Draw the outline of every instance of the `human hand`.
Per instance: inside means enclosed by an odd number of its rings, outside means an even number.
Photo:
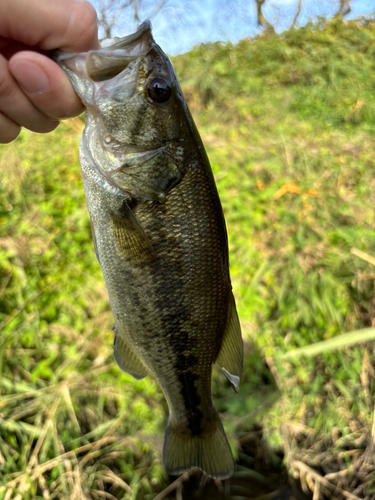
[[[0,0],[1,13],[0,20],[0,143],[9,143],[17,137],[22,127],[37,132],[50,132],[58,126],[58,119],[75,115],[83,110],[83,106],[62,69],[53,61],[47,57],[48,51],[58,49],[69,52],[79,52],[100,48],[97,36],[97,17],[93,6],[85,0]]]

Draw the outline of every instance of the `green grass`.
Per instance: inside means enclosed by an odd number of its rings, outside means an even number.
[[[330,339],[341,333],[371,326],[374,318],[374,265],[363,259],[363,251],[370,260],[375,255],[374,204],[374,170],[373,139],[375,127],[374,74],[374,25],[351,22],[345,25],[336,20],[324,26],[310,26],[284,33],[280,39],[274,36],[260,38],[251,43],[244,41],[233,47],[217,43],[200,47],[175,61],[177,72],[194,76],[182,80],[182,85],[191,101],[217,180],[229,229],[232,277],[241,318],[247,321],[250,335],[266,355],[277,359],[287,351]],[[313,414],[313,421],[321,414],[321,404],[332,396],[331,380],[338,380],[347,385],[351,396],[350,413],[368,419],[372,418],[370,408],[364,404],[359,378],[365,346],[319,353],[317,357],[278,366],[284,383],[307,404],[305,415]],[[284,408],[279,408],[285,414],[293,415]]]
[[[236,44],[206,44],[173,60],[182,86],[207,149],[214,170],[228,226],[232,280],[246,341],[245,372],[240,394],[236,396],[216,370],[213,382],[214,397],[236,455],[236,438],[244,436],[259,422],[270,445],[286,449],[290,444],[282,425],[302,424],[325,438],[336,428],[342,436],[351,435],[354,421],[370,432],[374,399],[374,348],[371,329],[356,344],[351,337],[336,336],[375,325],[374,265],[375,251],[375,160],[373,143],[375,128],[375,23],[369,22],[343,24],[336,20],[325,25],[311,26]],[[115,498],[152,500],[169,482],[159,462],[168,408],[156,383],[149,378],[137,381],[119,370],[112,359],[112,319],[102,275],[94,254],[78,163],[78,143],[83,124],[77,118],[62,124],[56,132],[42,137],[24,131],[14,144],[0,147],[0,499],[81,498],[100,499],[104,490]]]

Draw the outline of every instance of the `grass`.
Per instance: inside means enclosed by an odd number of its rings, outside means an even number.
[[[213,384],[215,404],[220,412],[239,466],[237,475],[255,449],[250,442],[262,426],[261,444],[267,443],[264,463],[274,460],[279,470],[282,453],[288,470],[308,492],[319,489],[324,498],[332,495],[332,487],[354,492],[357,498],[372,498],[371,459],[374,386],[375,266],[374,169],[373,140],[375,128],[375,24],[370,20],[346,23],[335,21],[241,42],[236,45],[216,43],[200,46],[173,61],[211,160],[226,217],[229,236],[232,280],[246,343],[244,382],[237,396],[215,370]],[[83,123],[77,118],[62,124],[56,132],[44,137],[25,132],[11,145],[0,148],[0,499],[79,498],[151,499],[161,494],[170,481],[159,463],[167,410],[158,386],[149,378],[137,382],[117,368],[112,358],[112,320],[104,283],[93,251],[78,162],[78,142]],[[341,471],[350,471],[353,477],[343,486]],[[234,487],[232,494],[245,494],[243,484]],[[172,490],[162,498],[175,498],[179,490]]]

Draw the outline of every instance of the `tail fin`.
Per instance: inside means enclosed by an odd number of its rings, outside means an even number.
[[[218,415],[216,413],[216,418],[211,427],[209,432],[204,432],[197,436],[192,436],[187,433],[183,434],[176,432],[169,419],[167,424],[163,452],[163,461],[164,467],[169,474],[174,475],[178,475],[194,467],[197,467],[210,476],[217,479],[227,479],[233,474],[234,464],[232,454],[222,424]]]

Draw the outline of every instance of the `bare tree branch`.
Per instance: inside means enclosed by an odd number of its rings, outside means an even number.
[[[291,28],[295,27],[295,25],[300,14],[301,10],[302,0],[298,0],[298,4],[296,12],[292,23]]]
[[[112,31],[114,27],[118,21],[119,17],[125,9],[131,6],[134,0],[130,0],[122,2],[118,2],[118,0],[100,0],[99,5],[98,19],[99,25],[103,28],[104,32],[105,38],[112,38]]]
[[[264,16],[262,10],[263,5],[265,2],[265,0],[255,0],[256,4],[257,12],[257,20],[258,26],[263,28],[266,32],[273,33],[275,32],[274,28]]]
[[[98,20],[99,26],[103,29],[105,38],[111,38],[113,35],[113,29],[121,24],[120,16],[123,16],[124,12],[130,10],[128,16],[134,20],[136,25],[138,25],[145,19],[152,19],[164,7],[168,0],[161,0],[158,4],[153,0],[97,0],[98,9]]]
[[[158,12],[164,7],[167,1],[168,0],[161,0],[161,2],[156,6],[154,10],[148,17],[150,20],[155,17]]]
[[[141,2],[141,0],[135,0],[133,3],[134,17],[135,22],[136,20],[137,25],[139,25],[140,21],[139,14],[139,10]]]
[[[351,12],[351,9],[350,4],[351,0],[340,0],[339,3],[339,8],[337,12],[334,17],[336,17],[342,19]]]

